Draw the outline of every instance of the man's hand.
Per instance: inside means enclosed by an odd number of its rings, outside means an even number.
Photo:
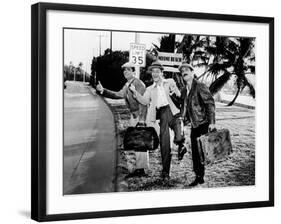
[[[169,87],[170,93],[168,94],[173,95],[174,94],[179,97],[181,96],[178,94],[180,94],[178,90],[177,92],[177,88],[176,85],[172,85]]]
[[[96,90],[100,92],[101,94],[104,90],[104,89],[100,82],[101,81],[98,81],[98,85],[96,86]]]
[[[216,125],[214,124],[210,124],[208,128],[209,132],[212,132],[217,130],[216,127]]]

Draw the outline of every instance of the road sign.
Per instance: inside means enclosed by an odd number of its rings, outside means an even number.
[[[129,57],[130,63],[132,63],[136,66],[145,67],[146,63],[146,48],[145,44],[131,43],[130,46],[130,53]]]
[[[176,53],[159,52],[158,53],[158,58],[159,62],[163,65],[174,66],[176,65],[177,66],[181,65],[183,58],[182,54]]]

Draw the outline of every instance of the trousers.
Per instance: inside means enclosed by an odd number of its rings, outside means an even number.
[[[137,152],[136,150],[135,154],[136,158],[136,167],[134,168],[139,169],[148,169],[149,167],[149,155],[148,151],[144,152]],[[139,117],[133,118],[132,114],[130,120],[130,126],[134,126],[138,123],[139,119]]]
[[[196,128],[191,128],[191,135],[190,133],[191,143],[192,155],[193,167],[194,173],[199,177],[204,177],[205,172],[205,168],[203,163],[201,161],[198,146],[197,142],[197,138],[204,134],[208,133],[208,129],[209,123],[206,123],[201,125]]]
[[[157,110],[157,115],[160,119],[160,148],[163,168],[162,173],[168,174],[168,176],[170,172],[171,156],[170,134],[169,129],[170,127],[174,132],[175,136],[174,137],[174,142],[176,145],[183,144],[184,140],[181,124],[180,115],[181,114],[173,115],[169,105],[168,105]]]

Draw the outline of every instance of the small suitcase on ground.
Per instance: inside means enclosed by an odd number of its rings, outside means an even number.
[[[149,150],[154,150],[158,148],[159,143],[159,139],[157,134],[154,128],[153,127],[139,126],[138,125],[135,127],[128,127],[125,133],[123,142],[124,148],[123,150],[126,151],[132,150],[137,151],[145,152]]]
[[[202,163],[203,161],[206,165],[207,164],[211,163],[226,157],[233,152],[232,148],[229,130],[227,129],[221,129],[214,132],[210,132],[197,138],[198,147],[201,160]]]

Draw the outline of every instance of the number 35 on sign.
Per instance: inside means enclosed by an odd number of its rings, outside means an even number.
[[[145,44],[130,43],[130,54],[129,56],[131,64],[132,63],[136,66],[145,67],[146,61],[146,48]]]

